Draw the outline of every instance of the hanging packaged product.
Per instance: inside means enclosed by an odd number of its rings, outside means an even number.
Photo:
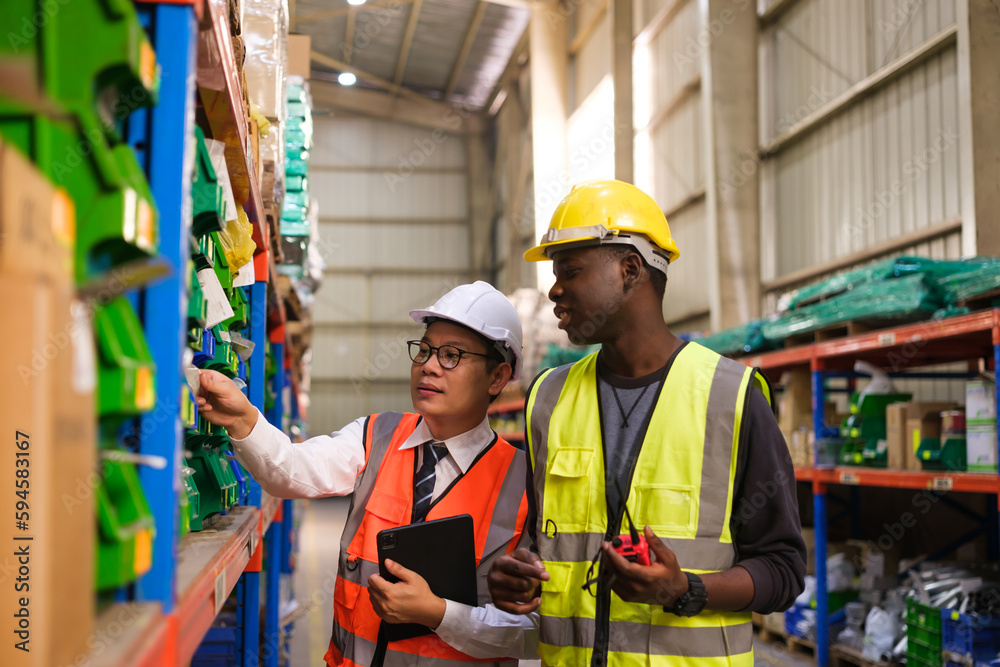
[[[231,271],[230,275],[252,261],[256,246],[252,238],[253,228],[241,206],[237,211],[237,218],[225,222],[222,230],[217,233],[217,242],[221,247],[226,258],[227,264]]]
[[[156,105],[160,76],[155,53],[143,29],[131,0],[105,0],[98,2],[44,2],[40,0],[5,0],[0,5],[0,25],[11,27],[24,25],[32,28],[10,32],[7,39],[0,41],[0,60],[21,65],[24,75],[7,80],[11,87],[4,92],[9,98],[28,102],[37,107],[49,107],[40,99],[45,98],[81,118],[88,129],[97,129],[115,140],[121,140],[120,127],[122,122],[134,109]],[[79,35],[86,35],[86,45],[81,47]],[[36,22],[28,26],[27,17],[35,17]]]
[[[136,471],[135,464],[121,461],[105,460],[103,464],[103,476],[97,488],[98,524],[98,536],[96,574],[96,589],[100,591],[117,588],[134,581],[151,568],[152,544],[155,533],[155,524]]]
[[[136,416],[153,408],[155,403],[155,367],[150,354],[142,327],[130,302],[125,297],[117,297],[104,306],[98,306],[95,311],[95,328],[99,358],[98,387],[98,413],[101,417],[116,418],[126,418]]]

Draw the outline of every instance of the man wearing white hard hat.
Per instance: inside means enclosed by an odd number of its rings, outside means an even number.
[[[522,369],[521,324],[513,305],[493,287],[482,281],[454,288],[431,307],[410,312],[411,318],[427,327],[421,339],[410,341],[412,413],[382,413],[360,418],[338,432],[294,444],[259,413],[227,377],[212,371],[202,371],[198,405],[204,418],[228,429],[237,459],[270,495],[285,498],[314,498],[354,494],[342,539],[334,601],[334,626],[326,661],[330,666],[372,665],[382,622],[423,624],[435,633],[386,644],[383,664],[453,665],[457,663],[517,664],[514,658],[535,656],[537,641],[534,619],[504,613],[491,605],[485,579],[494,560],[514,550],[521,542],[528,510],[524,483],[528,467],[524,453],[497,436],[487,421],[487,406]],[[401,581],[393,584],[379,576],[375,534],[384,529],[462,514],[472,515],[475,530],[479,608],[436,597],[421,576],[387,559],[386,568]]]

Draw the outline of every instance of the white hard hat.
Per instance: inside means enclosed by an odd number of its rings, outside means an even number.
[[[434,305],[424,309],[410,311],[411,318],[416,322],[425,324],[429,318],[449,320],[464,326],[491,340],[505,344],[501,350],[509,362],[511,353],[514,357],[512,381],[519,378],[523,361],[522,352],[522,331],[520,319],[512,303],[499,291],[483,280],[470,284],[460,285],[441,297]]]

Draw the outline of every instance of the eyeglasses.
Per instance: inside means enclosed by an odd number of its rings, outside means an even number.
[[[463,355],[472,355],[485,357],[489,355],[463,350],[451,345],[446,345],[437,347],[431,346],[425,341],[410,340],[408,344],[410,358],[414,363],[422,365],[428,362],[432,353],[436,352],[438,360],[443,369],[455,369],[461,360]]]

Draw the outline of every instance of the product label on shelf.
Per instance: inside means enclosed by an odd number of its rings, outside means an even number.
[[[215,594],[214,598],[215,614],[217,617],[226,599],[226,571],[224,569],[218,573],[215,580]]]
[[[878,335],[878,342],[879,346],[884,347],[893,346],[896,342],[896,334],[893,332],[889,332]]]
[[[933,490],[938,490],[945,491],[952,490],[953,486],[953,479],[950,477],[934,477],[931,485]]]
[[[839,476],[839,483],[844,484],[856,485],[860,483],[860,479],[858,474],[851,472],[841,472]]]
[[[256,279],[254,263],[252,260],[238,269],[238,273],[233,277],[233,287],[243,287],[253,285]]]

